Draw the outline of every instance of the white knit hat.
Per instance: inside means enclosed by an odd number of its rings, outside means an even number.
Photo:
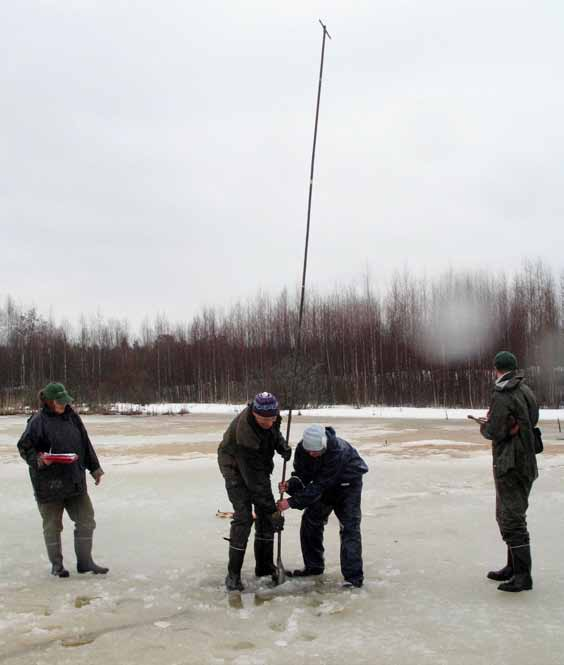
[[[325,450],[327,445],[327,438],[324,426],[317,424],[312,424],[304,430],[302,443],[305,450],[312,452],[320,452]]]

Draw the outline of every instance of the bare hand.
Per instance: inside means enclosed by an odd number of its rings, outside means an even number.
[[[53,462],[44,458],[44,453],[39,453],[38,458],[38,464],[40,467],[43,466],[48,466],[52,464]]]
[[[283,512],[289,509],[290,508],[288,500],[284,499],[277,501],[277,510],[281,512]]]
[[[288,488],[288,484],[287,481],[283,481],[278,484],[278,488],[280,493],[284,493],[287,492]]]
[[[91,474],[94,479],[96,487],[100,484],[102,477],[104,474],[103,469],[99,468],[97,469],[91,473]]]

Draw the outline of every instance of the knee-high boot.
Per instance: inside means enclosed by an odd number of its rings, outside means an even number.
[[[486,577],[492,580],[501,582],[510,580],[513,576],[514,571],[513,568],[513,561],[511,552],[511,548],[507,545],[507,562],[506,566],[496,571],[489,571]]]
[[[95,574],[107,574],[110,568],[99,566],[92,559],[93,531],[88,532],[75,530],[74,537],[75,552],[77,559],[77,571],[80,573],[92,572]]]
[[[241,579],[241,571],[245,555],[245,548],[234,547],[234,546],[230,544],[229,551],[229,555],[228,572],[225,581],[227,591],[242,591],[244,588]]]
[[[61,542],[61,538],[60,533],[56,535],[45,535],[45,543],[49,560],[52,566],[50,574],[63,578],[69,577],[69,572],[64,568],[63,563],[62,547]]]
[[[254,543],[254,549],[256,565],[255,566],[255,575],[258,577],[273,575],[276,571],[273,561],[274,537],[256,537]]]
[[[530,544],[510,548],[513,561],[514,573],[512,579],[499,585],[498,589],[503,591],[512,592],[519,592],[525,590],[531,590],[533,586],[531,571],[532,564],[531,557]]]

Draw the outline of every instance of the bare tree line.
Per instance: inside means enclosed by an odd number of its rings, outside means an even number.
[[[516,274],[466,273],[451,271],[432,281],[406,272],[396,274],[384,291],[377,291],[367,276],[362,284],[335,290],[330,294],[311,293],[307,299],[295,406],[343,403],[455,407],[482,407],[490,400],[492,355],[501,348],[515,352],[543,406],[558,407],[564,400],[564,271],[558,280],[540,261],[526,262]],[[288,406],[297,319],[297,299],[285,290],[275,297],[261,294],[247,304],[239,303],[226,312],[209,307],[189,322],[174,325],[161,315],[143,324],[139,334],[132,334],[126,321],[82,318],[76,327],[43,318],[35,308],[23,309],[8,298],[0,310],[0,408],[4,412],[35,404],[37,390],[51,379],[66,383],[79,401],[96,407],[114,402],[243,402],[262,389],[273,390]]]

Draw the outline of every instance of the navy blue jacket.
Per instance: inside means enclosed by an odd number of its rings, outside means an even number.
[[[303,447],[301,440],[295,451],[293,476],[299,477],[305,486],[303,490],[293,494],[288,501],[291,508],[303,509],[320,499],[324,492],[340,487],[344,483],[352,483],[359,480],[368,471],[368,467],[355,448],[345,440],[336,436],[335,430],[331,427],[326,427],[327,447],[324,453],[320,457],[312,458]]]
[[[81,418],[71,407],[67,406],[63,414],[59,415],[44,407],[28,420],[27,426],[18,443],[18,447],[21,457],[27,462],[36,499],[41,503],[58,500],[87,493],[85,470],[96,471],[100,465]],[[65,453],[76,453],[80,459],[69,465],[55,464],[40,466],[38,462],[40,452]]]

